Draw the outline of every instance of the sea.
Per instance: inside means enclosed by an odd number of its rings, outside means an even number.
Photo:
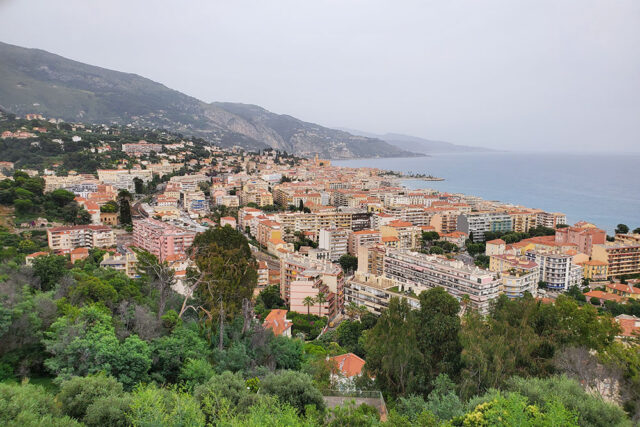
[[[640,226],[640,154],[527,153],[519,152],[483,152],[475,153],[435,154],[425,157],[340,160],[332,161],[332,165],[354,167],[371,167],[407,173],[424,174],[444,178],[444,181],[403,180],[404,186],[414,189],[429,188],[444,192],[461,193],[478,196],[484,199],[511,203],[552,212],[565,212],[569,224],[583,220],[593,223],[612,234],[618,223],[627,224],[632,230]]]

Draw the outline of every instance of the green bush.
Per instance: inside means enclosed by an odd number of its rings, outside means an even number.
[[[90,427],[100,427],[104,426],[117,427],[123,427],[127,426],[127,415],[131,402],[131,396],[128,394],[113,395],[97,398],[92,404],[87,407],[83,422]]]
[[[123,393],[123,386],[114,378],[101,374],[84,377],[74,377],[67,381],[63,382],[57,397],[65,414],[80,420],[84,418],[88,407],[94,403],[97,399],[112,396],[121,396]]]
[[[307,374],[295,371],[283,371],[277,374],[269,374],[261,383],[261,392],[275,396],[282,402],[287,403],[297,409],[300,414],[304,413],[306,405],[313,405],[319,410],[324,410],[325,406],[322,394],[314,385],[311,377]]]

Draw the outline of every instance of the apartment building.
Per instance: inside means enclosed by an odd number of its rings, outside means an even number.
[[[508,254],[494,254],[490,256],[490,263],[489,270],[493,272],[501,272],[513,269],[527,271],[538,271],[539,267],[537,263],[525,257]]]
[[[370,312],[378,315],[388,307],[390,299],[394,297],[406,300],[412,309],[420,309],[419,300],[410,294],[394,291],[395,283],[386,277],[357,272],[354,276],[345,283],[345,304],[354,303],[361,307],[364,306]]]
[[[133,239],[134,245],[155,255],[161,261],[165,261],[169,256],[176,255],[184,255],[194,240],[196,233],[193,231],[186,230],[164,222],[149,218],[133,220]]]
[[[383,276],[384,270],[384,259],[386,252],[386,247],[383,243],[379,244],[366,246],[360,246],[357,253],[358,261],[358,267],[357,271],[364,274],[369,274],[377,276]]]
[[[377,244],[381,242],[381,234],[379,230],[365,229],[366,230],[355,231],[349,234],[348,245],[348,253],[352,255],[357,256],[360,247],[372,245]]]
[[[484,232],[507,232],[512,231],[512,221],[511,217],[508,213],[496,211],[482,211],[480,212],[470,212],[458,216],[457,223],[457,229],[468,234],[474,242],[479,242],[484,241]]]
[[[390,222],[386,225],[380,227],[381,234],[383,241],[387,237],[394,237],[398,239],[397,248],[402,249],[417,249],[420,244],[422,232],[420,227],[415,226],[408,222],[398,220]]]
[[[537,225],[537,213],[530,211],[512,211],[508,213],[511,218],[512,223],[511,227],[512,231],[522,233],[527,233],[531,228],[535,228]]]
[[[317,297],[319,292],[323,292],[327,300],[320,309],[316,304],[315,309],[332,318],[344,308],[344,276],[341,268],[330,262],[310,259],[298,254],[285,254],[280,259],[280,286],[281,296],[290,306],[291,310],[306,314],[307,309],[302,302],[306,296]]]
[[[281,225],[277,222],[267,219],[263,219],[265,220],[258,221],[257,224],[255,237],[258,242],[265,247],[267,247],[268,243],[271,239],[278,240],[282,239],[282,234]]]
[[[321,229],[319,235],[319,248],[328,252],[328,259],[335,262],[343,255],[348,254],[348,246],[349,236],[352,232],[348,229],[332,228],[330,229]]]
[[[604,244],[606,240],[606,233],[603,229],[588,227],[589,228],[579,227],[565,227],[563,228],[556,229],[555,236],[555,242],[560,244],[569,243],[576,244],[576,250],[587,255],[591,256],[593,245],[600,244]]]
[[[584,278],[595,281],[602,281],[607,279],[608,275],[608,263],[596,260],[588,260],[577,264],[582,266],[584,270],[583,272]]]
[[[430,221],[428,225],[432,226],[438,234],[448,234],[457,231],[458,227],[458,218],[461,213],[460,211],[453,209],[441,207],[433,207],[426,210],[426,212],[430,214]]]
[[[632,275],[640,273],[640,243],[623,243],[619,242],[606,242],[603,244],[597,244],[592,247],[592,260],[595,260],[607,263],[608,267],[608,276],[613,277],[625,275]]]
[[[536,224],[539,226],[543,226],[549,228],[556,228],[560,225],[564,225],[567,223],[566,219],[566,215],[562,213],[550,213],[542,211],[536,211]]]
[[[100,264],[101,268],[110,268],[123,273],[132,278],[138,277],[136,266],[137,266],[137,258],[134,252],[128,249],[124,254],[118,253],[110,254],[106,254]]]
[[[502,272],[500,275],[501,284],[500,291],[510,298],[516,298],[523,297],[527,292],[536,298],[539,279],[539,269],[527,270],[514,268]]]
[[[401,285],[400,291],[410,291],[417,295],[424,290],[439,286],[444,288],[448,293],[460,300],[465,295],[469,295],[471,307],[482,313],[487,313],[491,302],[499,295],[501,283],[496,274],[479,268],[465,265],[460,261],[452,261],[436,256],[401,250],[389,250],[384,259],[384,277],[394,280]]]
[[[206,214],[209,210],[207,201],[205,195],[202,191],[196,190],[185,190],[180,193],[181,198],[181,202],[184,210],[191,215],[196,215],[201,216]]]
[[[135,186],[134,179],[138,178],[145,182],[150,181],[153,177],[153,172],[148,169],[97,169],[98,179],[104,183],[112,186],[119,190],[124,189],[131,192],[135,192]]]
[[[583,278],[583,268],[573,263],[573,256],[570,254],[551,252],[545,252],[528,250],[526,253],[526,258],[538,264],[540,273],[539,280],[545,282],[550,290],[565,291],[570,287],[575,285],[579,286]]]
[[[76,248],[105,248],[115,246],[116,242],[115,238],[115,234],[110,227],[102,225],[79,225],[77,226],[64,226],[51,228],[47,230],[48,244],[52,250],[68,252]]]
[[[195,191],[200,190],[199,183],[205,183],[210,182],[210,178],[208,176],[201,174],[194,174],[192,175],[177,176],[171,177],[169,183],[179,186],[180,190],[185,191]]]
[[[133,154],[137,155],[142,154],[148,154],[152,152],[160,153],[162,150],[162,145],[160,144],[148,143],[144,141],[141,141],[137,143],[132,143],[122,144],[122,151],[128,154]]]

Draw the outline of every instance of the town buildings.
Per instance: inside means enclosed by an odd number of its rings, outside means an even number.
[[[494,211],[480,211],[478,212],[471,212],[464,214],[458,216],[457,225],[457,230],[468,234],[474,242],[484,241],[484,232],[507,232],[512,231],[512,220],[510,215],[506,212]]]
[[[54,227],[47,230],[48,245],[51,250],[63,252],[69,252],[76,248],[106,248],[114,246],[116,242],[114,232],[110,227],[101,225],[78,225],[76,226],[70,226]]]
[[[460,300],[464,295],[468,295],[472,307],[482,313],[487,313],[491,302],[499,295],[501,283],[497,276],[491,272],[474,267],[468,266],[459,261],[453,261],[438,257],[409,251],[395,250],[388,250],[384,260],[384,276],[399,283],[401,291],[406,291],[418,294],[424,290],[439,286],[444,288],[448,293]]]
[[[158,257],[161,262],[171,255],[184,255],[194,240],[196,233],[193,231],[186,230],[164,222],[149,218],[133,220],[133,239],[134,245],[149,252]]]

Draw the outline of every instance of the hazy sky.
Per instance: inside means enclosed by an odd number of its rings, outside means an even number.
[[[327,126],[352,128],[377,133],[395,132],[465,144],[500,148],[536,150],[555,149],[640,151],[640,0],[503,1],[301,0],[154,1],[119,0],[0,0],[0,41],[39,48],[94,65],[139,74],[203,100],[245,102]]]

